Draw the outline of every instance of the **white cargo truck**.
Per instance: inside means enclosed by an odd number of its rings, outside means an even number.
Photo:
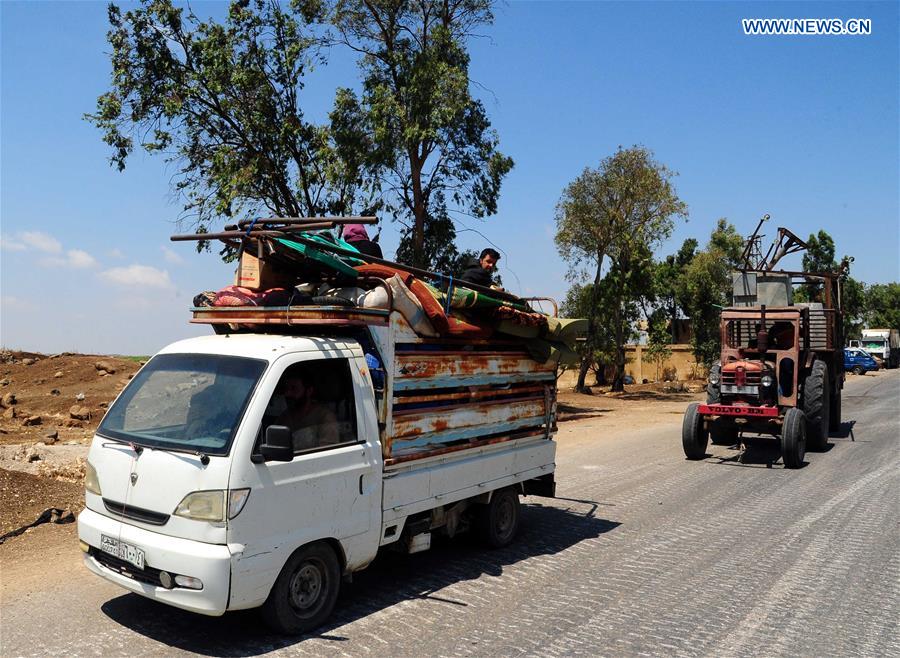
[[[115,401],[98,428],[88,455],[85,510],[78,517],[78,534],[88,570],[129,590],[163,603],[207,615],[259,607],[267,624],[282,632],[301,633],[322,624],[333,609],[343,577],[368,566],[380,550],[393,547],[412,552],[428,549],[433,533],[451,535],[474,526],[494,548],[508,544],[517,532],[521,494],[554,496],[555,364],[535,362],[519,341],[429,339],[418,336],[399,313],[370,309],[308,309],[284,314],[291,334],[230,333],[186,340],[169,345],[148,361]],[[229,309],[210,309],[206,321],[236,328],[241,319]]]
[[[884,368],[894,368],[900,366],[900,332],[896,329],[875,329],[862,329],[862,338],[859,347],[881,361]]]

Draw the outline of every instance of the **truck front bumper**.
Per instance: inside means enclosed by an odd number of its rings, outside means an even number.
[[[738,417],[761,418],[767,419],[779,417],[779,411],[777,407],[773,406],[725,405],[727,404],[700,404],[698,410],[699,413],[705,416],[721,416]]]
[[[85,566],[94,573],[130,591],[175,607],[210,616],[223,615],[228,605],[232,556],[227,546],[211,544],[169,536],[124,523],[85,508],[78,516],[78,538],[90,548],[84,555]],[[112,537],[143,550],[145,557],[145,569],[137,569],[121,560],[111,559],[101,552],[101,535]],[[190,589],[178,586],[169,589],[159,584],[159,571],[200,579],[203,589]]]

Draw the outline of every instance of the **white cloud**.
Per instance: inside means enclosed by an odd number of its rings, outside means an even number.
[[[34,308],[34,304],[30,301],[9,295],[0,296],[0,305],[10,309],[26,310]]]
[[[161,248],[163,252],[165,261],[172,264],[181,264],[185,261],[179,254],[170,248],[163,245]]]
[[[116,285],[129,286],[142,286],[146,288],[171,288],[173,284],[167,271],[144,265],[134,264],[125,267],[111,268],[100,273],[100,277]]]
[[[7,251],[23,251],[26,249],[25,245],[18,242],[11,241],[8,236],[0,235],[0,249]]]
[[[70,267],[80,269],[90,268],[98,265],[97,260],[85,251],[77,249],[73,249],[68,251],[64,257],[55,257],[45,258],[40,261],[40,265],[59,267]]]
[[[123,259],[126,255],[118,248],[113,248],[107,253],[111,258],[118,259]]]
[[[57,254],[62,253],[63,249],[62,244],[56,239],[48,234],[36,231],[22,232],[18,236],[21,241],[33,248],[46,253]]]

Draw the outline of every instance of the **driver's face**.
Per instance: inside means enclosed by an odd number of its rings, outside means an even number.
[[[302,380],[298,378],[294,379],[290,379],[285,382],[283,394],[285,398],[292,400],[301,400],[308,396],[311,389],[305,386]]]
[[[497,262],[495,258],[491,255],[487,253],[480,261],[481,267],[485,270],[489,271],[493,270]]]

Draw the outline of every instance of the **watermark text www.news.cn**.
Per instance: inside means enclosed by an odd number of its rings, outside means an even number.
[[[789,36],[799,36],[842,35],[865,36],[870,35],[872,31],[872,19],[856,18],[845,19],[833,18],[746,18],[741,20],[742,27],[745,35],[761,36],[766,35]]]

